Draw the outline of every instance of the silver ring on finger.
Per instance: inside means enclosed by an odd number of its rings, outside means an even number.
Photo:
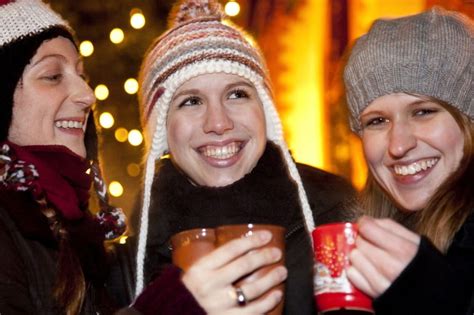
[[[235,292],[236,301],[238,306],[241,307],[245,306],[247,303],[247,298],[243,292],[243,291],[240,287],[236,287],[234,288]]]

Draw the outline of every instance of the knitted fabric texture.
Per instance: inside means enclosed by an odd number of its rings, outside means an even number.
[[[272,141],[281,148],[290,175],[298,186],[298,194],[309,233],[314,227],[314,221],[300,177],[283,136],[282,125],[273,101],[267,69],[260,51],[246,39],[244,32],[223,19],[224,15],[219,4],[211,0],[186,0],[176,7],[174,25],[152,44],[145,57],[141,70],[139,80],[141,88],[139,95],[143,125],[145,129],[149,148],[145,169],[143,205],[140,222],[140,229],[137,258],[137,277],[135,294],[139,294],[144,285],[143,270],[147,237],[151,187],[155,170],[155,161],[161,158],[168,151],[166,128],[167,114],[173,94],[183,83],[199,75],[214,73],[234,74],[244,78],[254,85],[262,104],[265,115],[267,139]]]
[[[435,7],[428,11],[417,15],[389,20],[379,20],[375,21],[368,33],[357,40],[344,71],[347,101],[351,114],[351,127],[353,131],[360,132],[361,128],[359,120],[360,114],[372,101],[381,96],[393,93],[403,92],[429,96],[447,102],[469,117],[474,121],[474,101],[473,68],[474,44],[473,40],[474,28],[473,22],[461,14]]]
[[[0,23],[1,27],[0,36],[0,46],[2,46],[25,36],[37,34],[52,26],[62,26],[69,29],[69,25],[56,13],[46,4],[37,0],[17,0],[8,2],[5,4],[0,4]]]

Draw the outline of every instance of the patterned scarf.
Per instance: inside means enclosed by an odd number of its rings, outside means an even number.
[[[65,147],[57,145],[36,146],[19,146],[7,141],[0,144],[0,189],[12,191],[29,191],[38,203],[42,204],[46,203],[54,208],[67,221],[74,221],[83,218],[88,208],[89,191],[92,181],[91,177],[87,172],[89,165],[88,161],[82,158]],[[104,231],[106,239],[112,239],[122,235],[126,228],[125,217],[121,209],[105,206],[101,202],[101,211],[95,216],[95,220],[99,223]],[[93,171],[95,184],[99,182],[105,187],[97,171]]]

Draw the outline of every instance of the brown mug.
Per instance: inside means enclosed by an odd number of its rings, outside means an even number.
[[[202,257],[212,251],[216,248],[216,243],[215,230],[208,228],[200,228],[183,231],[174,235],[170,239],[172,254],[172,263],[184,271],[188,271],[189,267]]]
[[[244,224],[240,225],[227,225],[216,228],[216,243],[218,247],[234,239],[242,237],[247,237],[253,234],[255,231],[266,230],[272,233],[272,238],[270,242],[263,247],[278,247],[282,252],[282,257],[279,261],[267,266],[262,267],[253,273],[238,280],[234,285],[237,287],[247,281],[252,281],[262,277],[274,268],[280,266],[284,266],[285,262],[284,256],[285,252],[285,233],[286,229],[280,226],[263,224]],[[282,314],[284,299],[282,299],[274,309],[266,314],[277,315]],[[274,289],[279,289],[284,295],[284,282],[274,287]]]

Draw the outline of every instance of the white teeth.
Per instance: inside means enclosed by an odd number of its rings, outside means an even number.
[[[419,162],[415,162],[409,165],[405,165],[401,166],[398,165],[394,166],[394,170],[397,175],[401,175],[404,176],[409,175],[413,175],[423,170],[425,170],[432,167],[436,164],[438,160],[437,158],[432,158],[434,159],[424,160]]]
[[[235,142],[222,147],[213,147],[209,146],[202,149],[201,151],[204,156],[209,157],[216,159],[227,159],[233,156],[239,152],[240,150],[240,146],[236,143]]]
[[[83,128],[83,123],[78,121],[64,120],[62,121],[57,121],[55,122],[55,126],[59,128],[64,128],[68,129],[70,128],[74,128],[78,129]]]

